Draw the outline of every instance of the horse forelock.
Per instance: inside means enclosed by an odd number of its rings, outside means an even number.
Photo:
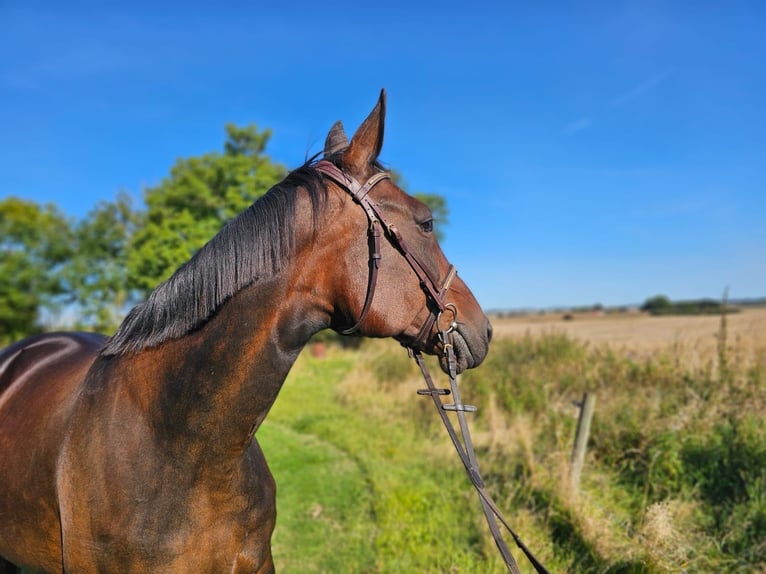
[[[101,351],[101,355],[119,355],[137,352],[186,335],[205,324],[227,300],[246,287],[258,281],[272,277],[283,269],[296,251],[296,210],[299,188],[306,190],[311,202],[315,232],[320,221],[319,214],[326,203],[327,189],[320,175],[308,163],[292,172],[249,207],[230,221],[188,261],[176,270],[171,277],[157,287],[146,300],[133,308]]]

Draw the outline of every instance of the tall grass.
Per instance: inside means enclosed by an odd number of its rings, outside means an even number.
[[[766,450],[765,405],[766,355],[761,351],[745,360],[728,337],[722,320],[716,350],[702,364],[690,366],[680,360],[675,345],[646,358],[577,341],[557,333],[496,340],[484,365],[460,376],[464,401],[480,407],[470,422],[487,486],[524,540],[553,572],[757,572],[766,568]],[[415,395],[419,375],[397,344],[370,341],[354,352],[333,347],[325,360],[302,356],[259,435],[279,485],[279,519],[274,543],[277,568],[285,572],[504,572],[474,496],[429,401]],[[568,482],[569,460],[578,412],[573,403],[585,391],[596,393],[598,400],[579,492],[573,493]]]
[[[496,419],[483,421],[487,426],[508,425],[521,412],[531,424],[522,446],[490,447],[487,454],[498,468],[512,469],[522,463],[525,468],[513,472],[527,486],[523,496],[508,498],[513,508],[522,508],[534,499],[543,499],[554,553],[570,555],[570,571],[710,572],[715,571],[759,571],[766,566],[766,429],[764,425],[764,353],[752,364],[745,364],[727,344],[725,315],[718,334],[718,353],[699,369],[686,368],[675,359],[673,349],[639,361],[604,347],[593,348],[557,334],[499,341],[488,367],[465,375],[466,392]],[[598,395],[582,492],[575,499],[567,494],[564,459],[575,416],[570,404],[585,389]],[[505,416],[498,419],[496,401]]]

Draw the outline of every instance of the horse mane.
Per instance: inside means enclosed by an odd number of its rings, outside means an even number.
[[[313,167],[310,160],[290,174],[223,227],[215,236],[153,291],[146,300],[133,308],[115,333],[102,348],[101,355],[122,355],[137,352],[186,335],[200,327],[230,298],[244,288],[258,281],[272,277],[279,272],[296,251],[296,235],[295,214],[299,187],[307,191],[312,205],[315,233],[319,223],[318,215],[326,203],[327,189],[320,174]]]

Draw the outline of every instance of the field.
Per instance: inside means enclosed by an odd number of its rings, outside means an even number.
[[[756,309],[719,317],[576,316],[566,321],[559,316],[534,316],[494,319],[495,337],[486,363],[460,377],[464,400],[480,407],[470,421],[481,467],[489,488],[516,531],[552,572],[592,573],[727,572],[762,572],[766,567],[766,402],[766,310]],[[332,345],[323,359],[304,352],[286,382],[279,399],[258,434],[278,484],[278,522],[273,542],[278,572],[504,572],[469,483],[430,404],[414,392],[423,385],[405,352],[392,341],[367,341],[356,351]],[[581,484],[574,489],[569,480],[569,463],[578,411],[573,404],[587,390],[598,398]],[[532,571],[508,539],[524,573]]]
[[[605,345],[633,356],[644,357],[654,352],[672,349],[680,353],[690,367],[701,366],[716,352],[720,321],[720,315],[696,316],[663,316],[653,317],[643,313],[625,313],[610,314],[576,314],[565,320],[562,313],[533,314],[506,318],[492,318],[495,337],[511,336],[518,337],[528,333],[534,336],[552,333],[560,333],[592,345]],[[766,349],[766,308],[750,308],[737,313],[727,315],[728,336],[739,352],[747,354],[750,359],[756,351]]]

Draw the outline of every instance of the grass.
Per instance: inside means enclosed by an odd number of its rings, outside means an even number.
[[[279,523],[290,527],[280,528],[274,540],[274,554],[284,562],[282,571],[305,572],[368,572],[375,563],[375,553],[369,543],[375,536],[375,524],[371,493],[364,471],[350,456],[333,445],[313,435],[298,432],[284,425],[272,424],[266,426],[258,435],[262,443],[271,446],[269,454],[270,465],[278,472],[280,500]]]
[[[448,464],[440,446],[435,453],[416,425],[396,424],[402,410],[418,407],[400,404],[388,394],[368,393],[370,384],[378,384],[356,370],[358,355],[353,352],[334,349],[325,360],[302,355],[266,422],[257,434],[278,483],[278,523],[274,538],[275,561],[280,572],[491,572],[494,555],[485,560],[481,551],[481,534],[475,513],[462,512],[468,504],[467,480],[457,464]],[[417,401],[413,386],[411,402]]]
[[[629,345],[608,344],[552,329],[497,337],[485,364],[460,378],[464,401],[480,406],[470,422],[487,486],[516,530],[552,572],[757,572],[766,569],[766,438],[764,426],[766,370],[764,327],[741,322],[746,312],[706,326],[710,347],[690,361],[688,351],[697,339],[673,337]],[[325,360],[302,354],[269,417],[258,434],[278,483],[278,521],[274,541],[275,560],[279,572],[504,572],[469,483],[427,398],[415,396],[419,375],[401,348],[391,342],[371,341],[354,351],[331,347]],[[586,389],[599,397],[580,489],[573,494],[568,481],[568,463],[578,411],[572,404]],[[524,573],[531,570],[514,550]],[[641,320],[630,331],[633,336],[642,329]]]
[[[507,318],[492,318],[496,338],[510,337],[519,338],[527,334],[539,336],[555,333],[599,347],[605,346],[634,358],[646,359],[657,353],[672,352],[673,358],[689,368],[701,368],[717,350],[717,334],[721,316],[674,316],[654,317],[644,314],[626,312],[605,314],[593,313],[572,315],[573,320],[564,320],[561,314],[549,313],[529,315]],[[766,348],[766,307],[742,309],[738,314],[727,315],[728,339],[735,345],[732,351],[745,361],[752,362],[758,352]]]

